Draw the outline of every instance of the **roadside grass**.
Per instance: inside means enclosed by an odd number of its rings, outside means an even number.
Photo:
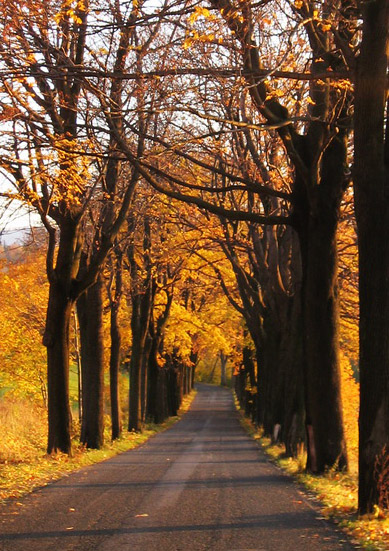
[[[189,408],[197,392],[193,391],[190,395],[184,397],[182,405],[177,416],[170,418],[162,424],[147,423],[142,433],[135,433],[123,432],[123,436],[114,442],[110,441],[110,423],[106,422],[105,437],[106,444],[102,450],[90,450],[81,445],[77,438],[73,437],[73,455],[59,454],[51,456],[46,454],[47,423],[45,410],[21,401],[0,401],[0,417],[2,421],[0,428],[0,503],[11,498],[19,498],[37,488],[45,485],[83,467],[103,461],[120,453],[134,448],[144,443],[150,438],[175,424]]]
[[[389,514],[377,508],[372,515],[357,516],[358,491],[357,474],[355,469],[345,473],[331,470],[323,475],[313,475],[305,472],[305,453],[296,458],[286,458],[284,447],[278,444],[273,444],[269,438],[264,438],[261,433],[250,420],[246,418],[236,402],[237,408],[240,414],[240,422],[245,429],[261,446],[272,461],[291,475],[322,503],[322,516],[332,520],[346,532],[357,546],[368,551],[389,551]],[[355,466],[356,462],[352,457],[351,464]]]

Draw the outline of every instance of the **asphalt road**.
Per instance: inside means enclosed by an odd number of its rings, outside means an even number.
[[[20,505],[12,504],[0,509],[0,551],[7,551],[228,551],[349,551],[353,548],[332,525],[321,519],[317,509],[292,480],[267,461],[255,442],[245,434],[239,423],[230,391],[202,384],[190,410],[179,423],[140,447],[97,465],[83,469],[27,496]]]

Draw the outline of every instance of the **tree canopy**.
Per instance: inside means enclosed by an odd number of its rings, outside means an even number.
[[[69,360],[73,345],[70,337],[72,313],[76,306],[80,323],[83,441],[90,447],[101,446],[104,417],[104,374],[109,325],[111,405],[114,438],[122,431],[119,383],[120,370],[126,364],[130,370],[129,430],[141,430],[147,416],[159,421],[176,412],[183,395],[192,388],[196,367],[205,359],[219,368],[225,383],[227,361],[234,374],[236,392],[255,422],[270,436],[276,431],[291,456],[303,444],[307,448],[307,469],[314,473],[348,468],[347,428],[355,406],[344,407],[348,399],[356,400],[356,383],[360,375],[361,393],[359,457],[360,512],[372,511],[381,498],[389,432],[387,339],[389,318],[387,292],[388,248],[386,240],[388,160],[387,91],[389,7],[386,0],[360,6],[356,1],[268,0],[264,2],[225,0],[189,1],[165,0],[161,3],[88,0],[4,0],[0,9],[0,126],[2,137],[0,148],[1,193],[5,208],[12,199],[37,212],[48,235],[45,264],[48,282],[38,286],[31,266],[43,264],[41,248],[25,261],[3,265],[1,286],[16,293],[15,305],[4,302],[2,354],[7,368],[2,384],[23,379],[32,395],[47,388],[39,360],[38,379],[30,381],[35,368],[30,357],[43,357],[34,335],[42,334],[47,353],[48,452],[70,452],[72,414],[69,399]],[[48,301],[44,329],[41,306]]]

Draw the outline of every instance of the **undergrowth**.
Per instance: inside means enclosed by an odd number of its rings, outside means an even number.
[[[357,546],[369,551],[389,551],[389,515],[377,507],[374,513],[370,515],[358,516],[357,510],[358,500],[358,489],[357,474],[355,470],[350,472],[339,472],[333,469],[322,475],[313,475],[305,472],[306,455],[302,454],[296,458],[285,457],[285,451],[283,445],[273,444],[269,438],[264,438],[261,433],[249,419],[245,418],[241,410],[241,423],[246,430],[262,447],[271,460],[284,470],[294,477],[310,491],[322,503],[322,513],[324,517],[330,518],[346,531]]]
[[[184,398],[178,416],[169,418],[165,423],[158,425],[149,422],[141,433],[135,433],[123,432],[123,436],[114,442],[110,442],[109,423],[107,423],[105,438],[106,444],[102,450],[90,450],[81,445],[77,438],[73,439],[73,453],[71,457],[61,453],[51,456],[46,455],[47,424],[45,411],[28,402],[0,401],[0,417],[2,421],[0,425],[0,503],[10,498],[19,498],[35,489],[60,478],[65,475],[82,467],[103,461],[120,453],[136,447],[143,443],[156,434],[165,430],[177,422],[188,409],[195,395],[194,391]]]

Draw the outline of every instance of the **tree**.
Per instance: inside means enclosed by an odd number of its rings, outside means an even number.
[[[141,220],[141,251],[137,250],[136,234],[134,230],[138,229],[133,215],[130,221],[130,232],[133,237],[132,241],[129,245],[127,254],[130,268],[131,286],[131,303],[132,309],[131,316],[132,344],[130,366],[129,424],[127,430],[139,432],[142,430],[142,398],[145,394],[146,380],[146,373],[148,358],[146,351],[146,344],[154,296],[153,282],[151,274],[151,260],[150,256],[151,238],[150,222],[147,215]],[[142,378],[144,388],[142,393]]]
[[[81,349],[82,413],[80,441],[88,448],[99,449],[103,446],[104,440],[104,353],[103,330],[103,299],[102,294],[103,286],[102,275],[99,274],[96,282],[87,289],[77,300],[77,313],[79,322]]]
[[[112,434],[112,440],[119,438],[122,431],[122,424],[120,400],[120,395],[119,378],[121,359],[121,345],[122,341],[121,328],[119,321],[119,311],[123,290],[123,250],[119,243],[117,242],[109,258],[109,263],[110,273],[107,288],[110,312],[110,337],[111,341],[110,356],[110,388],[111,410]]]
[[[387,79],[389,42],[389,3],[385,0],[362,4],[363,30],[360,52],[357,62],[357,71],[355,91],[355,122],[354,183],[356,216],[358,231],[359,262],[360,314],[360,407],[359,428],[360,432],[359,455],[359,509],[361,513],[370,512],[379,502],[381,489],[379,479],[386,476],[386,485],[388,473],[381,473],[383,455],[387,452],[387,445],[389,441],[389,297],[388,293],[389,251],[387,232],[389,225],[389,206],[387,193],[389,168],[389,145],[387,101],[388,87]]]
[[[83,74],[87,65],[96,67],[98,75],[103,68],[119,73],[127,62],[138,66],[144,49],[133,49],[140,5],[123,13],[118,5],[106,6],[107,26],[99,29],[101,40],[105,35],[112,45],[102,58],[95,50],[94,36],[101,9],[100,2],[36,2],[32,4],[9,0],[1,6],[3,42],[1,46],[3,115],[2,120],[8,140],[2,151],[1,165],[3,173],[17,190],[12,196],[27,203],[38,211],[49,235],[49,242],[46,266],[50,285],[44,342],[47,349],[49,426],[48,453],[60,450],[70,454],[70,417],[68,386],[69,322],[74,301],[94,282],[124,220],[139,175],[135,169],[120,183],[120,159],[117,153],[117,141],[122,132],[123,113],[120,108],[128,98],[135,98],[131,119],[138,123],[136,104],[138,82],[123,99],[123,80],[104,77],[88,78]],[[93,245],[88,269],[81,278],[79,267],[88,216],[92,219]],[[131,146],[135,156],[142,154],[142,138],[132,140]],[[151,25],[147,36],[151,41],[156,25]],[[145,38],[144,48],[150,43]]]
[[[349,106],[350,96],[347,80],[348,61],[353,59],[352,42],[356,27],[349,20],[350,5],[330,6],[326,3],[302,2],[286,5],[285,14],[290,13],[290,22],[299,21],[306,34],[312,60],[309,73],[293,73],[294,78],[309,80],[309,89],[303,89],[302,95],[310,105],[305,114],[299,113],[296,122],[287,108],[279,99],[279,89],[270,83],[272,78],[289,75],[264,68],[265,46],[256,39],[261,36],[260,21],[266,7],[253,7],[247,2],[237,6],[227,0],[214,0],[209,3],[225,22],[230,33],[229,40],[244,79],[239,80],[247,90],[256,113],[264,128],[275,128],[294,171],[293,191],[288,199],[291,205],[290,216],[265,215],[262,211],[255,213],[249,208],[242,210],[217,205],[210,194],[221,191],[212,186],[197,185],[169,172],[164,171],[159,167],[138,167],[142,174],[157,190],[193,203],[214,213],[233,220],[246,220],[268,224],[291,224],[298,233],[303,272],[302,288],[303,314],[305,398],[308,447],[308,468],[315,472],[323,472],[327,467],[335,465],[342,469],[348,463],[342,423],[339,370],[338,329],[337,267],[336,235],[342,197],[349,182],[347,166],[347,139],[350,128]],[[189,97],[188,102],[182,102],[187,111],[207,120],[216,120],[219,126],[213,133],[220,132],[220,125],[231,125],[235,132],[251,121],[239,119],[228,120],[192,109],[193,99]],[[174,151],[187,160],[220,174],[220,170],[193,152],[175,147]],[[265,184],[258,187],[257,183],[224,171],[225,180],[238,184],[242,181],[259,195],[271,192]],[[224,48],[224,38],[220,42],[193,32],[190,42],[221,44],[220,49]],[[329,80],[343,76],[343,81],[339,83]],[[161,175],[170,186],[160,184]],[[339,26],[338,32],[333,32],[334,21]],[[209,55],[207,61],[220,60]],[[182,188],[190,189],[190,193],[183,193]],[[187,132],[184,120],[183,135]],[[292,44],[288,38],[288,50]],[[210,66],[208,76],[213,72]],[[181,184],[181,192],[176,189]]]

